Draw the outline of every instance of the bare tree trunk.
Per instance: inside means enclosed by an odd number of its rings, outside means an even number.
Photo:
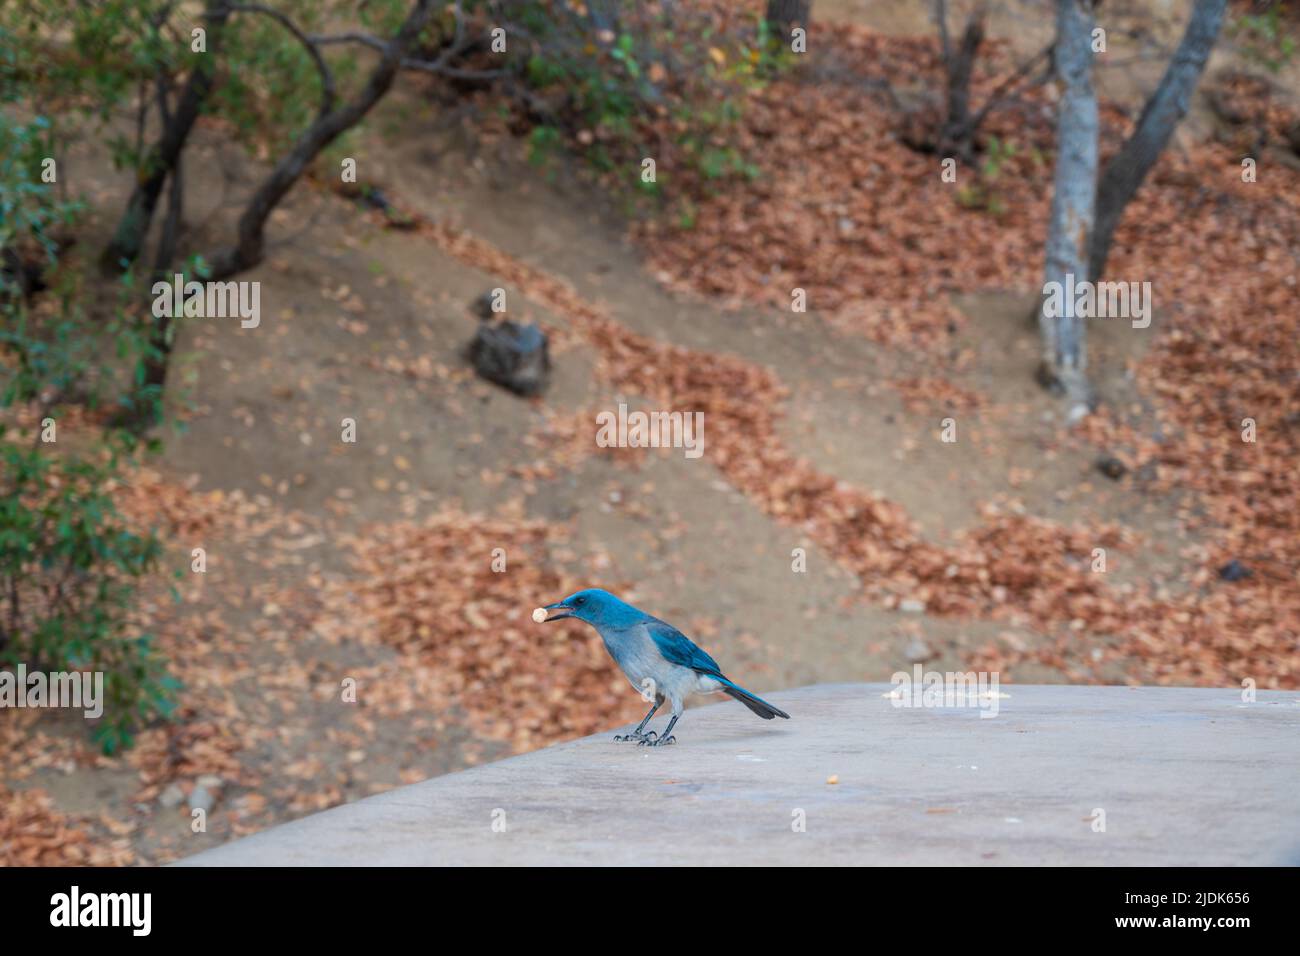
[[[1220,31],[1227,0],[1196,0],[1186,31],[1157,88],[1145,105],[1135,130],[1104,169],[1099,183],[1095,225],[1090,248],[1090,273],[1095,282],[1104,273],[1114,233],[1126,207],[1165,147],[1175,127],[1187,112],[1191,98]]]
[[[987,7],[984,3],[978,4],[972,11],[964,29],[959,46],[953,50],[947,26],[947,0],[935,0],[934,16],[938,22],[946,75],[946,116],[938,137],[938,151],[940,155],[955,153],[968,163],[973,157],[973,135],[975,131],[970,109],[970,85],[976,56],[984,38]]]
[[[767,0],[765,19],[769,26],[773,35],[779,37],[785,44],[790,41],[792,29],[797,25],[806,28],[810,25],[812,0]]]
[[[167,273],[175,257],[183,215],[184,194],[183,159],[178,153],[171,168],[166,213],[155,252],[153,275],[154,280],[168,280]],[[155,318],[143,363],[144,367],[143,385],[156,390],[160,402],[167,375],[172,347],[172,314]],[[169,92],[167,79],[161,75],[158,79],[158,101],[163,123],[169,127],[173,119],[168,106]],[[138,408],[138,424],[153,424],[145,414],[146,409]]]
[[[1088,280],[1088,261],[1097,183],[1099,115],[1092,77],[1093,0],[1058,0],[1055,66],[1062,91],[1058,109],[1057,153],[1053,195],[1046,248],[1045,291],[1055,282],[1062,291]],[[1086,379],[1086,342],[1084,318],[1076,314],[1075,303],[1066,296],[1055,296],[1061,315],[1050,315],[1048,305],[1054,298],[1046,294],[1038,315],[1044,353],[1043,371],[1047,380],[1064,391],[1070,406],[1072,420],[1088,413],[1092,395]]]
[[[188,79],[175,112],[164,124],[158,143],[154,146],[143,168],[144,176],[138,179],[112,239],[102,254],[101,263],[106,270],[119,270],[137,259],[144,245],[166,178],[177,162],[212,87],[215,60],[225,25],[231,14],[230,4],[223,0],[203,14],[207,24],[207,52],[200,57]]]
[[[362,119],[390,88],[403,64],[403,59],[415,44],[431,15],[434,0],[417,0],[398,33],[386,46],[364,89],[352,100],[319,116],[297,140],[291,150],[274,167],[250,199],[240,219],[236,243],[219,251],[212,257],[210,281],[217,281],[251,268],[261,261],[264,248],[264,231],[268,217],[319,153],[335,139]]]

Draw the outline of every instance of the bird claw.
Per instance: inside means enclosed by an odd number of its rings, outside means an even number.
[[[642,746],[658,746],[674,744],[676,740],[675,736],[669,736],[661,739],[646,739],[641,741],[639,745]]]
[[[612,739],[616,742],[637,742],[642,745],[651,740],[656,736],[656,732],[652,731],[639,734],[634,731],[624,735],[617,735]]]

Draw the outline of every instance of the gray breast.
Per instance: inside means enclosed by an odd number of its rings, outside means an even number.
[[[631,682],[640,689],[642,679],[649,678],[658,681],[668,662],[662,656],[643,625],[637,624],[633,628],[604,631],[601,635],[610,654]]]
[[[688,694],[696,692],[697,676],[694,671],[668,661],[660,652],[644,625],[639,624],[627,629],[602,633],[607,649],[632,684],[639,692],[651,689],[678,704]],[[648,688],[646,681],[654,682]]]

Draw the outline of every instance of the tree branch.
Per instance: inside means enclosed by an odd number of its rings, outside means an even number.
[[[1175,128],[1188,110],[1191,98],[1220,32],[1227,4],[1225,0],[1195,0],[1184,35],[1156,90],[1147,101],[1132,133],[1102,171],[1098,185],[1096,227],[1091,237],[1090,274],[1094,281],[1100,279],[1106,266],[1114,233],[1128,203],[1136,193],[1168,142]]]
[[[209,28],[211,55],[197,60],[182,91],[173,116],[165,125],[137,181],[114,236],[103,253],[102,264],[107,270],[118,270],[123,262],[131,263],[137,258],[144,244],[166,176],[177,160],[212,88],[215,55],[220,45],[225,25],[231,13],[230,5],[220,0],[215,0],[214,5],[202,14]]]
[[[466,39],[464,17],[461,7],[457,4],[452,6],[455,19],[455,33],[451,42],[434,61],[411,57],[403,57],[400,63],[402,69],[431,73],[461,79],[488,79],[500,76],[505,72],[499,69],[489,70],[468,70],[449,65],[452,59],[480,41]],[[359,44],[386,54],[390,42],[358,30],[329,35],[315,35],[305,38],[317,46],[345,44]]]
[[[1021,64],[1019,68],[995,88],[990,94],[985,104],[969,122],[967,128],[960,131],[964,134],[968,129],[972,131],[978,129],[995,106],[1009,95],[1012,90],[1025,78],[1039,61],[1049,58],[1056,43],[1052,42],[1047,45],[1037,55]]]
[[[433,0],[416,0],[399,32],[385,47],[383,56],[372,72],[363,90],[354,98],[319,118],[299,136],[291,150],[279,161],[258,187],[240,218],[236,243],[216,253],[212,258],[212,282],[223,279],[252,267],[261,260],[264,249],[264,232],[267,219],[315,157],[340,135],[361,120],[392,86],[406,52],[418,39],[431,16]]]
[[[334,80],[331,72],[319,49],[318,43],[304,33],[291,19],[281,12],[261,4],[246,4],[240,3],[229,6],[232,12],[261,14],[277,21],[302,45],[312,59],[320,76],[322,88],[322,99],[318,117],[323,116],[333,109],[336,97]]]

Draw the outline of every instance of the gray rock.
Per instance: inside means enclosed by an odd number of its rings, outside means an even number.
[[[1219,575],[1224,581],[1235,582],[1251,577],[1253,572],[1239,560],[1235,558],[1218,569]]]
[[[1111,456],[1100,458],[1096,463],[1097,470],[1107,477],[1116,481],[1122,478],[1127,472],[1127,468],[1121,460]]]
[[[907,660],[911,663],[923,663],[933,657],[934,653],[922,639],[918,638],[913,638],[904,650],[904,654]]]
[[[191,810],[200,809],[206,813],[210,811],[215,803],[215,798],[211,792],[203,785],[197,784],[191,792],[188,799],[188,805]]]
[[[523,324],[507,320],[482,320],[467,350],[467,356],[478,374],[485,379],[522,396],[528,397],[541,394],[549,384],[551,367],[547,337],[536,324]]]
[[[166,787],[158,798],[159,805],[165,809],[171,809],[180,805],[185,799],[184,793],[178,784],[173,783]]]

